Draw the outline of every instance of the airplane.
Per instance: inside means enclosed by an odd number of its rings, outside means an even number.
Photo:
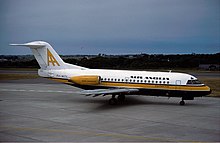
[[[42,41],[34,41],[29,43],[19,44],[9,44],[12,46],[25,46],[30,48],[40,67],[38,70],[38,75],[45,78],[53,79],[57,81],[62,82],[85,90],[78,92],[83,95],[96,97],[97,96],[104,96],[109,95],[113,96],[109,100],[109,105],[114,105],[118,103],[123,103],[125,99],[125,95],[145,95],[156,96],[175,97],[179,97],[183,99],[178,103],[181,105],[185,105],[185,100],[194,100],[194,97],[200,97],[205,96],[211,93],[211,89],[207,86],[199,81],[195,76],[186,73],[166,72],[138,71],[122,70],[95,69],[91,69],[84,67],[67,63],[64,62],[52,47],[49,43]]]

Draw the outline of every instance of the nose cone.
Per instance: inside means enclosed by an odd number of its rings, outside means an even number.
[[[212,93],[212,91],[210,87],[206,86],[206,90],[207,89],[204,96],[206,96]]]

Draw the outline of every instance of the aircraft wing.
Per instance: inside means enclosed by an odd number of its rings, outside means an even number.
[[[101,95],[105,96],[106,95],[111,94],[115,94],[126,93],[124,94],[134,92],[140,91],[138,89],[122,88],[114,88],[110,89],[101,89],[89,90],[85,90],[78,93],[84,95],[89,96],[93,95],[93,97],[95,97]]]

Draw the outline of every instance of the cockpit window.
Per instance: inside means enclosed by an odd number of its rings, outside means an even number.
[[[189,80],[188,79],[187,84],[203,84],[198,80]]]

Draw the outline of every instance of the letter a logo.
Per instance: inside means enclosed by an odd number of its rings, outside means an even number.
[[[48,48],[47,51],[47,56],[48,66],[49,66],[51,62],[54,67],[55,65],[56,63],[58,67],[59,66],[61,66],[59,64],[52,54],[49,50]]]

